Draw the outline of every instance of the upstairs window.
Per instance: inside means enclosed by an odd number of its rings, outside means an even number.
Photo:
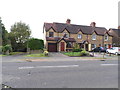
[[[65,32],[63,36],[64,38],[68,38],[69,37],[68,33]]]
[[[96,40],[96,34],[93,34],[92,36],[92,40]]]
[[[105,35],[104,38],[105,41],[108,41],[108,35]]]
[[[78,39],[82,39],[82,35],[80,34],[78,34]]]
[[[49,37],[54,37],[54,33],[53,32],[49,32]]]

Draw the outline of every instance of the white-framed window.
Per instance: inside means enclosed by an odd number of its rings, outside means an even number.
[[[92,40],[96,40],[96,34],[93,34],[92,36]]]
[[[80,34],[78,34],[78,39],[82,39],[82,35]]]
[[[104,38],[105,41],[108,41],[108,35],[105,35]]]

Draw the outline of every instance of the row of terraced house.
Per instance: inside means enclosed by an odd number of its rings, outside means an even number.
[[[56,22],[50,23],[44,23],[43,29],[44,39],[45,48],[50,52],[56,52],[67,51],[71,51],[76,43],[80,45],[79,46],[80,48],[84,48],[85,50],[90,51],[95,48],[98,47],[103,46],[101,47],[111,48],[113,46],[120,45],[117,40],[120,35],[118,34],[118,30],[120,34],[120,30],[118,29],[110,29],[108,30],[104,27],[96,27],[96,23],[94,22],[91,23],[90,26],[81,25],[71,24],[71,20],[69,19],[67,19],[66,23],[54,23]],[[115,32],[116,30],[117,32]],[[116,38],[115,36],[116,34]]]

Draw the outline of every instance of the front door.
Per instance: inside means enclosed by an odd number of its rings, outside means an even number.
[[[65,45],[65,43],[63,42],[61,42],[61,51],[64,51]]]
[[[85,50],[88,51],[88,44],[85,44]]]

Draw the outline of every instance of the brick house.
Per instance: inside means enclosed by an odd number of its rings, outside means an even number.
[[[91,51],[93,48],[101,46],[105,47],[110,48],[112,44],[112,38],[111,34],[108,33],[106,28],[102,27],[96,27],[96,23],[94,22],[91,23],[90,26],[80,25],[71,24],[71,20],[69,19],[67,19],[66,23],[44,23],[43,29],[44,39],[45,48],[50,52],[65,51],[71,51],[76,43],[79,44],[80,49],[81,48],[83,48],[88,51]]]
[[[110,28],[108,32],[109,34],[113,36],[112,41],[112,46],[119,47],[120,47],[120,25],[118,29],[114,29]]]

